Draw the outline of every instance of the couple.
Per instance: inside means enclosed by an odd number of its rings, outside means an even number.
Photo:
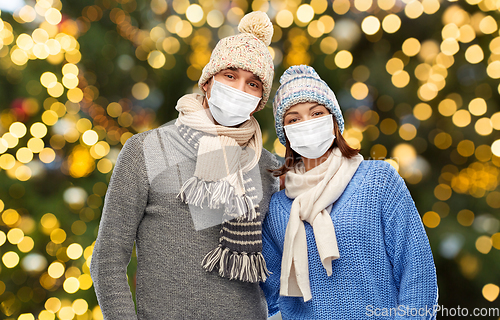
[[[219,40],[198,82],[205,95],[189,94],[182,97],[176,107],[180,114],[175,123],[135,135],[127,141],[119,155],[109,184],[91,263],[91,273],[99,303],[105,319],[265,319],[280,312],[283,319],[346,319],[379,318],[391,314],[390,318],[432,319],[436,315],[410,314],[406,310],[432,308],[437,298],[436,275],[431,251],[421,220],[403,180],[391,166],[382,161],[363,161],[357,150],[349,147],[342,137],[344,122],[340,108],[333,92],[310,66],[292,66],[283,75],[273,103],[277,136],[286,147],[286,159],[281,168],[273,155],[263,148],[260,126],[252,114],[264,108],[270,94],[274,73],[273,61],[267,48],[271,40],[273,28],[265,12],[253,12],[243,18],[239,26],[240,34]],[[128,284],[126,272],[135,243],[137,256],[137,313]],[[286,175],[285,190],[279,191],[278,176]]]

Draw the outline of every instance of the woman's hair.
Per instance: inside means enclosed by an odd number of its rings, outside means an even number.
[[[285,174],[301,161],[302,161],[302,157],[298,153],[291,149],[289,141],[285,134],[286,143],[285,160],[284,164],[279,168],[274,170],[270,170],[275,177],[281,176]],[[333,116],[334,130],[336,137],[332,145],[329,150],[331,150],[335,148],[339,148],[343,156],[347,158],[351,158],[359,153],[360,149],[351,148],[343,137],[339,129],[335,116]]]

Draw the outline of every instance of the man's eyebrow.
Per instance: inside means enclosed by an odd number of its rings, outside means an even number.
[[[253,73],[251,79],[252,77],[252,79],[257,81],[262,82],[258,76],[254,74]]]

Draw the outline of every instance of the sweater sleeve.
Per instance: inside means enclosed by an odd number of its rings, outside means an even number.
[[[398,310],[395,319],[436,319],[436,313],[433,308],[437,305],[438,291],[435,266],[431,249],[422,221],[404,181],[395,170],[393,183],[389,184],[393,186],[392,197],[388,197],[386,210],[389,214],[385,218],[385,240],[387,252],[393,267],[393,274],[396,284],[399,288],[398,303]]]
[[[270,275],[264,283],[260,283],[265,295],[268,306],[268,317],[271,317],[279,312],[278,302],[280,286],[281,262],[282,254],[272,237],[273,215],[273,209],[277,202],[271,200],[270,207],[270,213],[264,221],[262,232],[262,236],[263,246],[262,253],[265,259],[267,268],[270,273]]]
[[[148,183],[143,150],[140,138],[136,135],[127,140],[119,155],[111,177],[106,195],[97,237],[92,256],[90,270],[97,298],[105,320],[128,320],[137,319],[134,303],[127,279],[127,267],[130,261],[138,226],[143,216],[148,197]]]

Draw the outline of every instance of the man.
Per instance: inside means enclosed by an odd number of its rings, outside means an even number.
[[[276,166],[276,159],[263,148],[260,127],[252,114],[265,106],[269,96],[274,73],[273,62],[267,48],[272,36],[272,25],[265,13],[253,12],[243,18],[239,26],[240,34],[221,39],[212,53],[210,61],[203,70],[199,85],[206,95],[188,94],[179,99],[177,106],[179,116],[175,123],[135,135],[127,141],[119,155],[108,188],[97,238],[92,256],[91,273],[97,297],[105,319],[267,319],[266,300],[258,284],[267,278],[268,272],[262,254],[261,226],[272,194],[278,190],[278,182],[268,170]],[[126,272],[135,241],[137,256],[137,314],[127,281]]]

